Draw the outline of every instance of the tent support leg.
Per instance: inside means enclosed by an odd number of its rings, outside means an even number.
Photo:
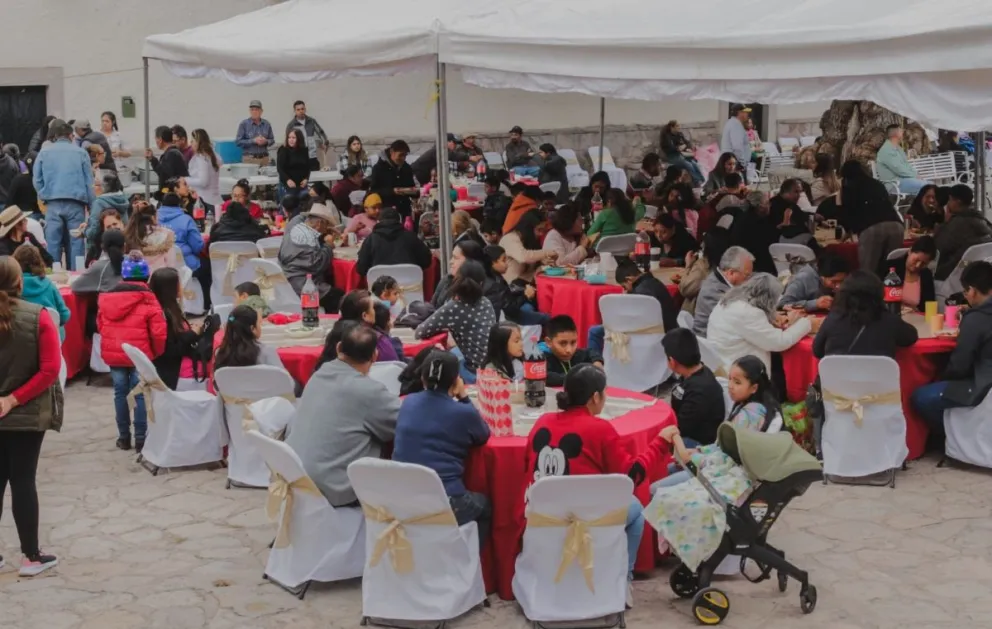
[[[605,142],[605,111],[606,107],[605,102],[605,98],[600,98],[600,117],[599,140],[599,144],[600,148],[597,172],[603,170],[603,158]]]
[[[151,142],[150,133],[150,100],[149,96],[150,92],[149,83],[149,63],[147,57],[143,57],[143,83],[144,115],[144,145],[146,149],[150,147]],[[148,202],[151,199],[149,178],[148,174],[151,169],[150,161],[146,155],[145,162],[145,197]]]
[[[986,178],[987,174],[986,151],[986,139],[987,135],[985,131],[982,131],[977,134],[975,161],[978,172],[976,178],[975,186],[976,200],[981,211],[984,215],[987,209],[986,205],[987,185]]]
[[[435,87],[437,91],[436,108],[436,143],[437,169],[439,186],[438,211],[440,237],[442,273],[447,270],[452,251],[451,218],[450,183],[448,167],[446,108],[446,64],[438,60],[436,66],[436,82]]]

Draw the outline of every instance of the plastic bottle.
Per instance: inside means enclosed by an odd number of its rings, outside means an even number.
[[[901,315],[903,292],[903,281],[895,271],[893,266],[883,281],[884,291],[884,300],[887,310],[896,315]]]
[[[650,246],[650,238],[645,231],[638,231],[637,233],[633,255],[633,260],[645,273],[650,272],[650,263],[651,259]]]
[[[480,160],[476,166],[476,178],[477,182],[484,183],[485,181],[487,171],[486,166],[485,160]]]
[[[524,372],[525,386],[524,397],[526,406],[533,408],[544,407],[546,398],[546,383],[547,369],[545,357],[534,348],[526,357],[524,363]]]
[[[312,274],[307,274],[306,281],[302,289],[301,294],[302,326],[306,329],[314,329],[319,327],[319,293],[312,279]]]
[[[591,211],[594,218],[603,208],[603,202],[602,198],[598,192],[595,192],[591,200]]]
[[[413,222],[412,217],[408,216],[407,216],[404,221],[404,229],[407,231],[413,231]]]

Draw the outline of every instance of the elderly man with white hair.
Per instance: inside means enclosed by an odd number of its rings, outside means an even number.
[[[805,317],[801,311],[791,310],[783,317],[778,316],[776,306],[781,296],[782,286],[778,279],[768,273],[757,273],[744,283],[727,291],[709,317],[707,339],[728,366],[743,356],[752,355],[761,359],[771,374],[771,352],[780,352],[790,348],[811,332],[818,330],[820,321]]]
[[[750,277],[753,271],[754,256],[742,247],[732,246],[725,251],[720,260],[718,268],[713,269],[701,284],[697,299],[694,315],[693,326],[693,331],[697,336],[706,337],[709,319],[713,310],[721,299],[732,287],[741,285]]]
[[[333,226],[338,215],[324,204],[314,203],[309,211],[296,216],[287,225],[278,255],[279,264],[283,269],[287,280],[297,294],[301,294],[308,275],[312,279],[320,295],[320,305],[326,313],[337,313],[340,300],[343,295],[342,291],[331,284],[328,274],[333,259],[333,244],[337,233]]]

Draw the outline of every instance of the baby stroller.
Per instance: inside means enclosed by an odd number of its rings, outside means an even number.
[[[729,614],[729,599],[724,592],[710,585],[714,570],[729,554],[740,555],[740,572],[752,583],[764,582],[775,570],[780,592],[786,592],[789,577],[800,581],[800,609],[807,614],[814,610],[817,600],[816,587],[810,584],[808,573],[787,562],[784,553],[766,542],[767,534],[785,507],[793,498],[803,495],[811,483],[822,480],[822,470],[818,461],[795,443],[789,433],[768,434],[745,430],[738,431],[728,422],[719,427],[717,442],[721,450],[744,469],[752,481],[750,492],[739,506],[729,503],[695,467],[691,462],[684,463],[679,453],[686,451],[680,437],[675,435],[676,460],[694,476],[708,492],[712,500],[725,511],[727,526],[716,552],[700,564],[694,573],[684,562],[671,574],[670,584],[675,594],[682,598],[693,599],[693,614],[700,624],[717,625]],[[760,572],[756,577],[744,571],[748,559],[754,560]]]

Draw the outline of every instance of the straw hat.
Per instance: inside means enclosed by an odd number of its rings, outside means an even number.
[[[311,207],[308,214],[310,216],[323,219],[334,224],[337,218],[332,210],[324,204],[314,203]]]
[[[24,212],[16,205],[12,205],[6,207],[0,214],[0,238],[4,237],[17,225],[23,220],[28,219],[28,214]]]

